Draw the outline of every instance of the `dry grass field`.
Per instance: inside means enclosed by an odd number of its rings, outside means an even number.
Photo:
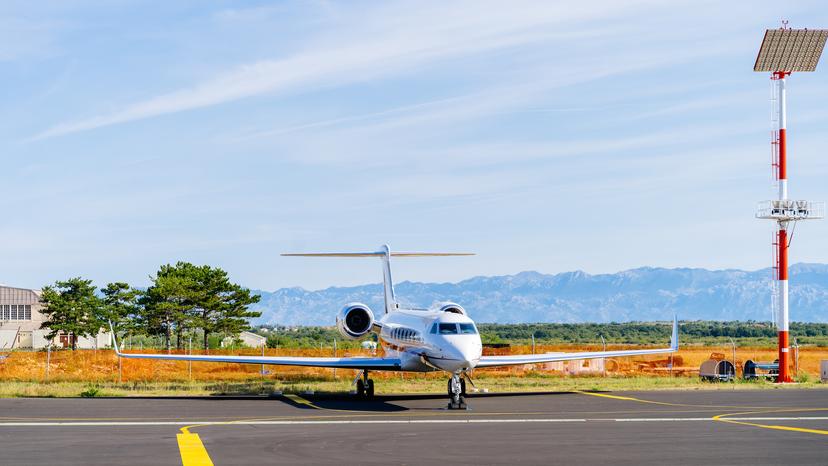
[[[313,390],[343,391],[348,389],[356,371],[326,369],[277,366],[265,366],[265,375],[257,365],[173,362],[123,359],[119,375],[119,361],[111,350],[79,350],[74,352],[65,350],[51,353],[48,374],[46,368],[47,353],[15,351],[0,366],[0,396],[77,396],[89,387],[103,387],[101,392],[92,395],[160,394],[223,394],[264,393],[274,390],[294,391]],[[482,380],[486,387],[501,391],[530,390],[632,389],[694,387],[708,388],[712,385],[698,382],[698,366],[714,352],[731,359],[732,349],[728,347],[689,347],[681,349],[673,358],[673,369],[668,368],[669,359],[661,356],[612,360],[606,362],[606,373],[574,364],[563,366],[520,366],[475,371],[475,379]],[[407,374],[373,372],[381,392],[442,392],[445,382],[445,373]],[[818,380],[819,360],[828,359],[828,348],[804,347],[800,349],[799,380],[811,380],[810,387]],[[746,360],[771,361],[776,357],[773,348],[737,348],[737,368]],[[301,356],[332,356],[332,349],[267,349],[266,355]],[[539,346],[535,350],[542,352],[600,350],[596,347],[565,345]],[[486,350],[487,354],[531,353],[531,347],[516,346],[500,350]],[[240,350],[227,352],[234,354],[261,354],[261,350]],[[369,355],[363,351],[347,353],[340,351],[339,356]],[[609,348],[632,348],[632,346],[613,345]]]

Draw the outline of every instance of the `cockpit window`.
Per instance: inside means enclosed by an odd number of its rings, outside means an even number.
[[[477,334],[477,331],[473,323],[460,323],[459,326],[460,330],[460,334]]]
[[[439,332],[441,335],[454,334],[458,334],[457,325],[454,323],[440,323],[439,326]]]
[[[430,331],[431,334],[437,334],[438,332],[438,323],[434,323]]]

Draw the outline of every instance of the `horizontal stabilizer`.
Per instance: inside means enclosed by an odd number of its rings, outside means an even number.
[[[381,251],[379,252],[365,252],[343,253],[286,253],[280,255],[287,257],[335,257],[344,258],[367,257],[385,257],[387,252]],[[390,257],[437,257],[460,256],[472,256],[476,254],[472,253],[456,253],[434,252],[391,252]]]

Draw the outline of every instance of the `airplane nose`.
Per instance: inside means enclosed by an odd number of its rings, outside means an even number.
[[[472,347],[466,347],[460,349],[457,359],[461,361],[462,368],[469,369],[473,369],[476,365],[481,355],[479,349]]]

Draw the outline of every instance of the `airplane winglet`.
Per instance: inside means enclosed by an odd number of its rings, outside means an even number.
[[[113,347],[117,356],[120,357],[121,353],[118,344],[115,330],[111,321],[112,320],[108,321],[111,332],[111,336],[113,345]]]
[[[677,351],[679,347],[678,330],[678,322],[677,315],[674,315],[674,319],[672,331],[671,340],[670,346],[673,351]]]

